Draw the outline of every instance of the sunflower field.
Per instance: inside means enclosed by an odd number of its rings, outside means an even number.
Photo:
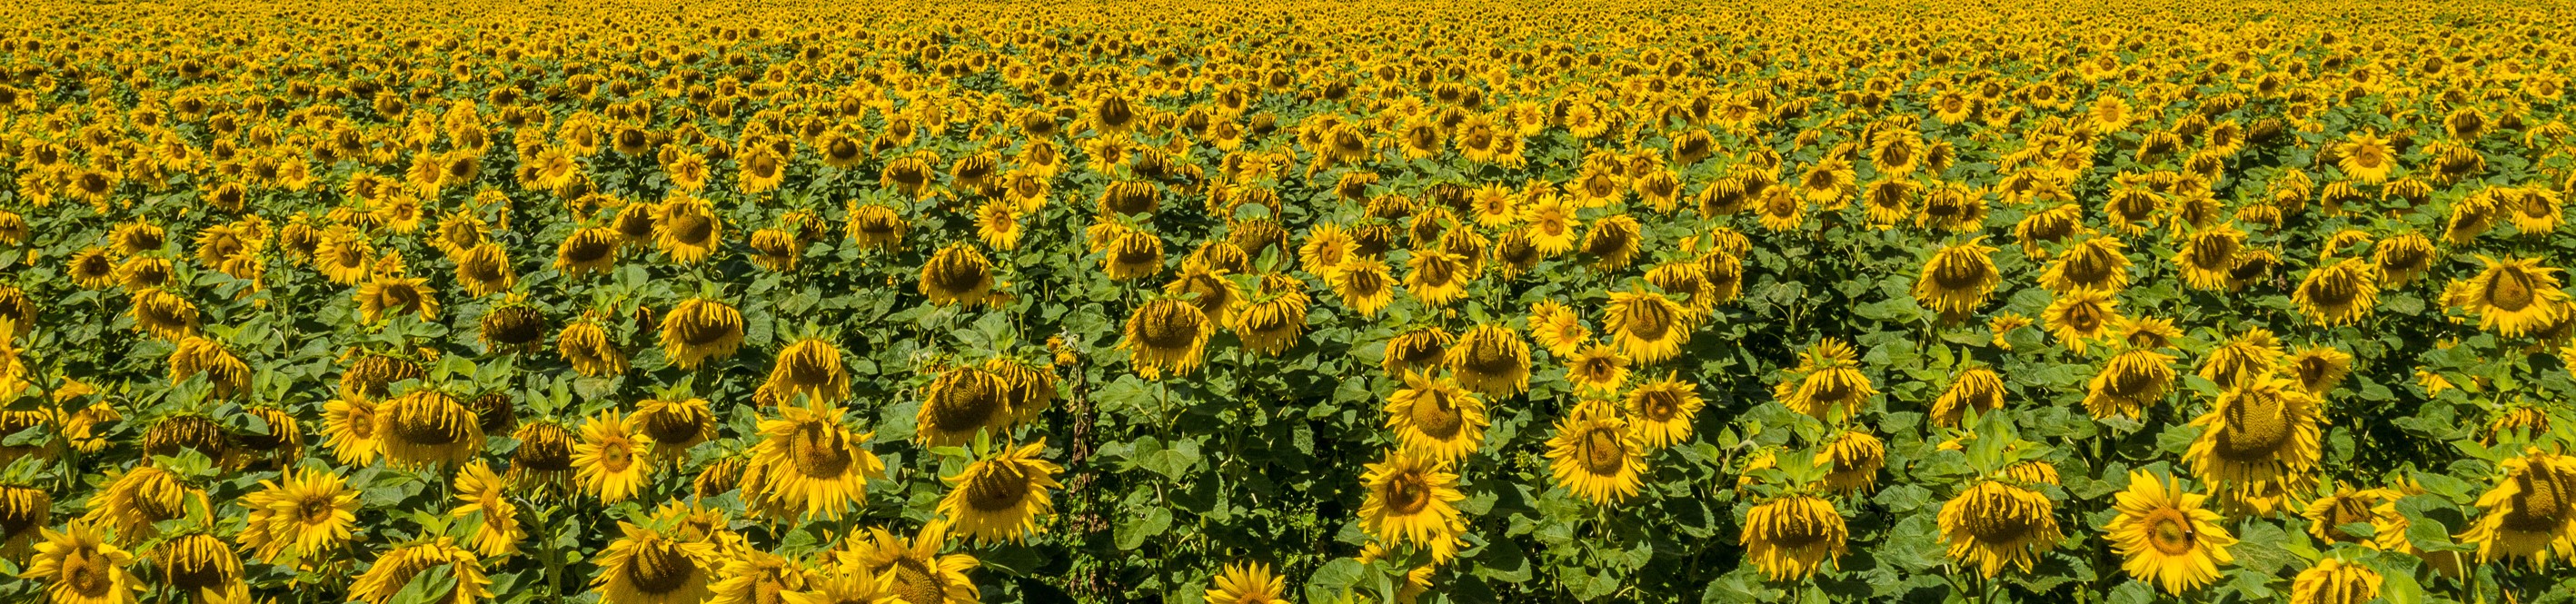
[[[2536,603],[2576,601],[2576,305],[2562,269],[2576,264],[2572,10],[2555,2],[2347,0],[1692,2],[1483,0],[982,2],[23,0],[0,11],[0,604],[942,604],[957,602],[2051,602]]]

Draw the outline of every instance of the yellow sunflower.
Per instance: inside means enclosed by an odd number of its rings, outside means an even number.
[[[450,538],[439,537],[434,540],[416,542],[387,549],[349,588],[354,599],[372,604],[389,604],[420,573],[434,567],[445,567],[453,583],[448,593],[429,595],[428,604],[473,604],[491,596],[488,579],[478,558],[472,553],[456,546]]]
[[[2296,575],[2292,582],[2290,602],[2294,604],[2363,604],[2379,599],[2384,580],[2381,574],[2367,567],[2334,558],[2326,558]]]
[[[1324,274],[1336,295],[1340,297],[1347,307],[1367,317],[1373,317],[1392,300],[1394,282],[1385,263],[1377,258],[1355,255]]]
[[[128,570],[134,556],[112,543],[106,529],[87,521],[73,521],[60,532],[41,528],[42,541],[37,544],[33,562],[17,577],[42,582],[43,589],[53,604],[135,604],[137,593],[145,588]]]
[[[1405,385],[1389,396],[1386,426],[1395,432],[1405,454],[1441,463],[1455,462],[1480,448],[1488,421],[1484,402],[1449,378],[1417,371],[1406,371],[1403,376]]]
[[[2054,503],[2039,491],[1991,479],[1976,483],[1943,505],[1939,519],[1940,529],[1948,543],[1947,554],[1952,561],[1975,568],[1981,575],[1991,578],[2008,566],[2028,571],[2040,554],[2053,548],[2063,537],[2056,519]]]
[[[2095,418],[2107,418],[2115,415],[2136,418],[2146,406],[2161,401],[2173,384],[2177,374],[2172,365],[2174,357],[2149,349],[2133,349],[2114,355],[2089,382],[2084,406]]]
[[[464,504],[451,510],[450,515],[457,518],[474,517],[480,523],[469,540],[475,551],[486,557],[502,557],[516,554],[519,550],[518,542],[526,536],[516,516],[516,504],[510,501],[504,491],[505,484],[484,460],[475,460],[459,470],[454,480],[455,497]]]
[[[2085,350],[2088,342],[2106,336],[2122,319],[2117,309],[2119,301],[2106,292],[2088,289],[2077,289],[2059,293],[2041,315],[2051,334],[2070,350],[2079,353]]]
[[[1739,538],[1756,567],[1771,581],[1803,580],[1825,562],[1837,559],[1845,552],[1849,533],[1846,520],[1830,501],[1810,495],[1794,495],[1771,500],[1755,506],[1747,512]]]
[[[1930,410],[1932,421],[1937,425],[1945,427],[1958,427],[1965,423],[1966,416],[1971,411],[1981,414],[1992,412],[2002,407],[2007,393],[2001,376],[1991,368],[1980,366],[1961,371],[1935,401]]]
[[[2576,557],[2576,506],[2570,506],[2569,497],[2576,492],[2576,459],[2527,447],[2523,455],[2502,461],[2497,484],[2476,500],[2481,512],[2469,531],[2459,536],[2459,541],[2477,544],[2479,562],[2524,557],[2535,571],[2544,568],[2553,554],[2563,558]]]
[[[871,528],[864,538],[855,535],[844,541],[844,549],[836,554],[844,564],[866,573],[890,577],[893,595],[905,604],[943,604],[980,602],[980,592],[964,572],[977,568],[979,563],[973,556],[965,554],[940,555],[940,550],[947,541],[947,526],[938,520],[924,525],[918,534],[908,540],[880,528]]]
[[[1979,237],[1962,244],[1942,247],[1927,260],[1911,290],[1913,297],[1926,308],[1951,318],[1964,317],[1984,304],[2002,278],[1990,256],[1998,248],[1982,245],[1984,238]]]
[[[662,319],[660,339],[666,355],[674,365],[683,369],[695,369],[708,361],[730,357],[738,350],[744,338],[745,324],[743,314],[732,305],[719,300],[698,297],[685,300],[674,306]]]
[[[885,463],[863,446],[873,433],[855,433],[843,425],[845,410],[821,401],[808,401],[807,406],[782,406],[779,417],[759,422],[761,439],[754,449],[750,472],[758,475],[766,492],[759,495],[808,519],[835,519],[859,505],[866,493],[867,479],[884,477]]]
[[[2287,378],[2266,377],[2228,388],[2218,396],[2211,410],[2190,423],[2205,429],[2184,455],[2185,461],[2201,480],[2250,483],[2278,480],[2305,473],[2314,467],[2320,455],[2320,402]]]
[[[1605,329],[1623,355],[1639,363],[1654,363],[1677,357],[1689,339],[1695,318],[1686,308],[1661,294],[1641,289],[1632,289],[1626,292],[1611,292]]]
[[[1640,443],[1646,447],[1658,449],[1687,441],[1691,436],[1696,413],[1704,406],[1696,385],[1678,379],[1678,371],[1668,373],[1663,379],[1639,385],[1626,396],[1625,411]]]
[[[1775,400],[1797,412],[1822,419],[1838,410],[1847,415],[1858,413],[1864,404],[1878,392],[1869,379],[1857,366],[1857,353],[1847,342],[1827,337],[1800,354],[1801,366],[1788,372],[1789,378],[1774,385],[1773,392]]]
[[[581,426],[581,440],[574,446],[571,460],[582,491],[610,504],[634,498],[644,486],[652,467],[643,462],[653,444],[650,438],[633,430],[627,417],[613,409],[604,410]]]
[[[1582,323],[1578,313],[1562,303],[1554,300],[1543,300],[1532,305],[1528,320],[1533,339],[1553,356],[1561,359],[1574,356],[1584,344],[1590,341],[1591,333]]]
[[[2564,319],[2569,313],[2569,296],[2561,290],[2555,268],[2541,267],[2539,258],[2520,258],[2499,260],[2481,254],[2478,258],[2485,266],[2481,272],[2467,281],[2454,281],[2445,289],[2442,300],[2453,309],[2476,317],[2481,329],[2506,337],[2513,337],[2543,329]]]
[[[1501,324],[1484,323],[1462,335],[1446,354],[1445,365],[1453,371],[1458,384],[1486,396],[1501,398],[1516,395],[1527,390],[1531,370],[1528,344],[1517,331]]]
[[[1195,371],[1201,363],[1207,344],[1217,329],[1217,323],[1196,306],[1183,300],[1160,298],[1138,306],[1129,318],[1120,348],[1130,351],[1136,372],[1147,379],[1158,379],[1165,374],[1184,375]]]
[[[1409,544],[1431,550],[1436,557],[1444,558],[1455,551],[1461,515],[1456,503],[1466,498],[1457,489],[1457,476],[1449,470],[1449,464],[1398,451],[1390,451],[1383,462],[1367,465],[1361,480],[1367,494],[1359,513],[1362,528],[1377,540],[1397,544]]]
[[[1045,444],[1042,440],[1014,448],[1005,448],[971,463],[959,474],[945,479],[955,486],[939,502],[937,512],[955,528],[980,541],[1016,543],[1040,529],[1040,522],[1053,515],[1054,507],[1047,490],[1061,486],[1054,477],[1062,468],[1041,458]]]
[[[246,527],[235,537],[236,542],[263,562],[277,564],[286,559],[296,559],[308,563],[329,561],[328,554],[351,542],[360,504],[357,491],[348,487],[341,477],[326,471],[308,468],[285,472],[275,479],[261,481],[259,490],[244,496],[242,503],[248,510]]]
[[[646,527],[620,521],[621,536],[605,547],[593,561],[598,569],[591,582],[592,589],[605,604],[697,604],[712,598],[713,573],[718,569],[719,552],[715,544],[686,538],[658,528]]]
[[[2125,558],[2122,568],[2132,577],[2156,584],[2175,596],[2214,582],[2221,577],[2217,566],[2233,560],[2227,548],[2237,542],[2222,525],[2220,514],[2202,507],[2208,496],[2182,491],[2177,480],[2168,477],[2160,481],[2153,474],[2140,470],[2129,473],[2129,487],[2115,495],[2115,508],[2120,514],[2104,527],[2116,552]]]
[[[2129,282],[2131,261],[2125,254],[2125,246],[2117,237],[2095,236],[2068,246],[2051,261],[2039,281],[2042,286],[2056,292],[2084,289],[2109,292],[2125,290]]]
[[[991,262],[978,249],[963,243],[952,243],[937,251],[920,268],[918,290],[934,304],[945,305],[982,303],[993,291],[996,281]]]
[[[2359,258],[2347,258],[2311,270],[2293,293],[2293,298],[2303,312],[2317,325],[2329,327],[2354,323],[2367,316],[2377,303],[2379,288],[2378,268],[2369,261]]]
[[[1547,443],[1552,478],[1557,485],[1596,505],[1614,505],[1638,493],[1645,468],[1643,445],[1629,426],[1629,422],[1608,405],[1597,401],[1583,403],[1557,422],[1555,434]]]
[[[390,463],[411,465],[451,465],[461,463],[480,453],[484,442],[478,415],[454,397],[432,390],[423,389],[409,392],[385,403],[376,409],[374,434],[378,437],[377,446]]]
[[[1222,571],[1210,579],[1211,588],[1205,591],[1204,599],[1210,604],[1284,604],[1288,601],[1283,598],[1284,580],[1273,573],[1267,564],[1252,562],[1226,565]]]

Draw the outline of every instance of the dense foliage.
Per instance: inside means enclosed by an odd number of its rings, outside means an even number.
[[[2503,2],[2076,2],[2025,8],[1947,1],[1831,3],[1119,2],[1068,7],[965,3],[32,2],[0,10],[0,570],[3,601],[723,604],[1005,601],[2034,601],[2551,602],[2576,594],[2576,457],[2566,457],[2576,312],[2560,272],[2576,255],[2562,217],[2576,173],[2561,6]]]

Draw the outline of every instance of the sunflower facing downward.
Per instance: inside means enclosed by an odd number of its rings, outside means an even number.
[[[1860,412],[1862,405],[1878,393],[1868,377],[1857,368],[1857,354],[1850,344],[1837,339],[1826,338],[1802,353],[1800,367],[1789,372],[1790,378],[1774,385],[1774,399],[1797,412],[1822,419],[1837,409],[1847,414]]]
[[[865,495],[867,479],[884,477],[885,466],[879,458],[863,446],[873,433],[854,433],[842,424],[844,410],[827,403],[812,400],[804,407],[781,407],[779,418],[762,420],[759,426],[762,439],[755,448],[750,473],[759,474],[766,498],[808,518],[830,520],[857,506]]]
[[[1555,435],[1547,442],[1552,477],[1557,485],[1596,505],[1614,505],[1638,493],[1645,468],[1643,445],[1615,409],[1601,401],[1588,401],[1557,422]]]
[[[351,597],[369,604],[386,604],[394,600],[413,579],[430,568],[444,566],[454,581],[449,593],[436,595],[424,601],[430,604],[473,604],[491,596],[489,583],[475,554],[456,546],[450,538],[440,537],[435,539],[397,546],[385,551],[350,587]]]
[[[1229,564],[1218,574],[1211,579],[1212,588],[1207,590],[1204,597],[1211,604],[1285,604],[1282,594],[1284,590],[1284,580],[1272,572],[1267,564],[1251,562],[1236,564]]]
[[[2319,401],[2286,379],[2273,377],[2228,389],[2219,395],[2211,411],[2190,422],[2205,429],[2185,454],[2185,461],[2202,480],[2250,483],[2274,481],[2302,474],[2315,466],[2320,454]]]
[[[2377,303],[2379,288],[2379,270],[2371,262],[2360,258],[2346,258],[2334,263],[2312,269],[2293,293],[2293,298],[2305,314],[2317,325],[2329,327],[2354,323],[2366,317]]]
[[[1446,354],[1446,365],[1453,370],[1459,385],[1490,397],[1507,398],[1527,390],[1531,369],[1529,345],[1520,333],[1504,325],[1488,323],[1482,324],[1462,335]]]
[[[871,528],[863,539],[856,535],[844,540],[844,549],[836,554],[843,565],[867,574],[891,577],[893,595],[905,604],[943,604],[980,602],[980,591],[964,572],[978,567],[978,559],[966,554],[939,555],[946,541],[947,525],[937,520],[924,525],[918,534],[908,540],[880,528]]]
[[[2477,257],[2486,267],[2469,281],[2454,281],[2443,291],[2443,302],[2457,311],[2476,316],[2480,328],[2508,338],[2544,329],[2563,319],[2570,311],[2569,296],[2561,290],[2556,268],[2541,267],[2539,258],[2522,258],[2499,260],[2482,255]]]
[[[2525,557],[2535,571],[2545,567],[2553,553],[2561,557],[2576,556],[2576,505],[2569,498],[2576,495],[2576,458],[2527,448],[2524,455],[2502,461],[2500,469],[2503,474],[2496,485],[2476,500],[2481,512],[2469,531],[2459,536],[2460,541],[2477,544],[2479,562]]]
[[[2381,574],[2367,567],[2333,558],[2319,560],[2316,565],[2299,573],[2293,580],[2290,602],[2294,604],[2363,604],[2378,599],[2384,580]]]
[[[1924,307],[1954,320],[1973,312],[1986,301],[2002,278],[1990,256],[1998,248],[1982,245],[1984,238],[1980,237],[1959,245],[1942,247],[1925,263],[1911,290],[1913,297]]]
[[[22,579],[41,580],[53,604],[133,604],[137,602],[136,593],[144,587],[129,571],[133,556],[112,543],[105,529],[85,521],[73,521],[60,532],[43,528],[32,564],[17,577]]]
[[[484,443],[478,415],[454,397],[432,390],[423,389],[405,393],[377,408],[375,432],[380,450],[391,463],[407,465],[451,465],[463,462],[479,453]]]
[[[744,338],[745,324],[743,314],[733,306],[721,301],[701,297],[685,300],[674,307],[663,317],[660,334],[661,343],[672,363],[682,369],[695,369],[707,361],[730,357],[738,350]]]
[[[1061,487],[1054,477],[1062,468],[1041,458],[1045,443],[1041,441],[1000,451],[971,463],[958,475],[946,479],[955,486],[938,504],[938,512],[958,530],[984,542],[1019,542],[1027,535],[1039,531],[1039,521],[1053,514],[1053,505],[1047,489]]]
[[[1388,397],[1386,426],[1395,433],[1406,454],[1444,463],[1460,459],[1480,449],[1487,424],[1484,402],[1448,378],[1416,371],[1407,371],[1404,375],[1405,385]]]
[[[595,560],[598,570],[591,585],[604,604],[696,604],[710,599],[713,572],[717,569],[719,552],[714,544],[620,521],[622,536],[608,545]]]
[[[1979,482],[1944,504],[1939,519],[1940,529],[1948,542],[1947,555],[1952,561],[1975,567],[1983,576],[1991,578],[2009,565],[2028,572],[2040,553],[2053,549],[2063,537],[2054,515],[2054,502],[2038,491],[1990,479]]]
[[[2126,558],[2122,568],[2133,578],[2154,583],[2175,596],[2219,580],[2218,565],[2233,562],[2227,548],[2237,542],[2222,525],[2220,515],[2202,507],[2208,496],[2182,491],[2177,480],[2170,477],[2161,480],[2144,470],[2131,472],[2128,488],[2116,495],[2117,517],[2104,527],[2119,554]]]
[[[1931,409],[1931,418],[1935,424],[1945,427],[1955,427],[1963,425],[1970,410],[1980,414],[1996,411],[2003,406],[2007,388],[2000,375],[1991,368],[1979,366],[1962,371],[1935,401]]]
[[[2176,379],[2177,371],[2172,367],[2173,357],[2151,349],[2132,349],[2113,356],[2089,382],[2087,395],[2083,402],[2087,411],[2097,418],[2107,418],[2115,415],[2136,418],[2146,406],[2162,401]]]
[[[1378,540],[1398,544],[1411,544],[1431,550],[1440,557],[1455,550],[1461,514],[1456,504],[1466,497],[1457,490],[1457,475],[1448,471],[1448,464],[1398,451],[1390,451],[1383,462],[1368,465],[1361,482],[1368,492],[1359,513],[1362,528]]]
[[[1118,347],[1131,351],[1136,372],[1147,379],[1158,379],[1165,374],[1184,375],[1197,369],[1204,355],[1208,342],[1217,330],[1217,322],[1194,305],[1182,300],[1166,298],[1151,301],[1137,307],[1127,323],[1124,338]]]
[[[1822,563],[1839,558],[1845,551],[1849,532],[1846,521],[1830,501],[1811,495],[1793,495],[1772,500],[1753,507],[1747,514],[1739,540],[1746,548],[1746,554],[1770,581],[1802,580],[1814,572]]]

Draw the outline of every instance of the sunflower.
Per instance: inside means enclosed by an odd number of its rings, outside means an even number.
[[[618,523],[623,535],[603,549],[594,561],[599,568],[591,583],[593,591],[607,604],[693,604],[706,601],[714,595],[711,587],[719,553],[715,544],[685,538],[661,528],[646,527],[622,521]]]
[[[2089,341],[2101,338],[2111,333],[2112,328],[2123,321],[2117,310],[2119,301],[2107,292],[2089,289],[2076,289],[2059,293],[2041,314],[2049,331],[2071,351],[2081,353]]]
[[[1488,323],[1480,325],[1458,338],[1457,343],[1447,351],[1444,364],[1455,372],[1456,382],[1470,390],[1492,397],[1509,397],[1527,390],[1531,364],[1528,345],[1518,332],[1504,325]]]
[[[45,490],[30,486],[9,485],[0,487],[0,559],[24,561],[41,535],[39,530],[48,524],[52,512],[53,498]]]
[[[1579,313],[1562,303],[1554,300],[1542,300],[1532,305],[1528,319],[1533,339],[1553,356],[1560,358],[1572,357],[1591,339],[1591,333],[1582,323]]]
[[[566,490],[571,484],[575,472],[574,457],[578,446],[573,432],[550,419],[526,424],[518,428],[511,436],[520,443],[512,453],[508,479],[514,487],[531,488],[542,494],[553,495]]]
[[[1184,300],[1160,298],[1138,306],[1128,320],[1120,347],[1131,352],[1136,373],[1148,379],[1158,379],[1165,374],[1182,375],[1195,371],[1200,364],[1209,341],[1216,331],[1217,323],[1196,306]]]
[[[178,341],[194,334],[197,328],[200,312],[196,305],[182,297],[162,289],[149,289],[136,292],[132,295],[131,314],[138,329],[164,340]]]
[[[1212,588],[1206,590],[1204,597],[1209,604],[1287,604],[1287,600],[1283,599],[1284,585],[1283,579],[1273,573],[1267,564],[1252,562],[1226,565],[1221,572],[1211,578]]]
[[[2007,566],[2017,567],[2027,572],[2040,554],[2053,548],[2063,537],[2055,517],[2054,503],[2041,492],[1988,478],[1975,484],[1944,504],[1939,517],[1940,530],[1948,543],[1947,554],[1952,561],[1974,567],[1985,577],[1993,577]]]
[[[1615,349],[1598,343],[1586,343],[1579,353],[1566,358],[1567,379],[1575,384],[1578,390],[1605,394],[1616,392],[1624,385],[1629,375],[1630,360]]]
[[[1457,488],[1458,476],[1449,471],[1449,464],[1402,452],[1390,451],[1382,462],[1368,465],[1361,480],[1366,496],[1359,512],[1361,527],[1377,540],[1426,548],[1441,557],[1455,550],[1457,533],[1460,528],[1461,513],[1456,504],[1466,498]]]
[[[589,227],[576,230],[570,234],[558,245],[554,269],[572,276],[603,272],[614,264],[622,237],[617,230],[606,227]]]
[[[2384,285],[2392,287],[2405,285],[2429,271],[2434,263],[2437,253],[2430,239],[2418,233],[2409,232],[2379,240],[2372,248],[2372,260],[2381,273]]]
[[[965,243],[951,243],[933,254],[920,268],[918,290],[934,304],[945,305],[982,303],[992,292],[995,282],[992,265],[980,251]]]
[[[1933,422],[1941,427],[1958,427],[1964,424],[1970,410],[1980,414],[1990,413],[2002,407],[2007,393],[2001,376],[1991,368],[1979,366],[1960,372],[1935,401],[1930,410]]]
[[[2555,268],[2541,267],[2539,258],[2521,258],[2498,260],[2481,254],[2478,258],[2486,266],[2479,274],[2467,281],[2454,280],[2444,291],[2443,302],[2453,309],[2476,317],[2482,330],[2492,331],[2503,337],[2513,337],[2539,330],[2564,319],[2569,313],[2569,296],[2561,290]]]
[[[1184,261],[1178,275],[1162,289],[1164,293],[1177,299],[1185,300],[1220,326],[1233,323],[1235,309],[1240,306],[1244,295],[1241,287],[1227,277],[1230,272],[1227,268],[1215,266],[1194,254],[1192,258]],[[1228,243],[1226,249],[1234,249]]]
[[[881,578],[860,573],[817,573],[796,562],[759,550],[746,549],[738,552],[728,552],[716,573],[719,578],[711,587],[713,604],[839,604],[846,602],[857,604],[877,604],[884,597]],[[795,596],[811,587],[822,587],[819,591],[832,590],[819,584],[837,582],[842,579],[855,579],[876,588],[868,594],[879,597],[863,597],[846,600],[840,599],[853,594],[824,594],[825,598],[809,600]]]
[[[1392,300],[1393,284],[1387,265],[1379,259],[1363,256],[1355,256],[1346,260],[1325,275],[1337,296],[1341,297],[1345,305],[1367,317],[1373,317]]]
[[[2481,512],[2469,531],[2459,536],[2460,542],[2477,544],[2479,562],[2489,562],[2502,558],[2527,558],[2535,571],[2545,567],[2552,553],[2562,557],[2576,556],[2576,511],[2567,498],[2576,491],[2576,459],[2527,447],[2524,455],[2502,461],[2498,483],[2476,500]]]
[[[2395,165],[2395,150],[2388,140],[2367,132],[2356,131],[2346,134],[2343,141],[2333,144],[2333,155],[2337,158],[2336,165],[2345,175],[2367,184],[2376,185],[2386,181]]]
[[[1800,354],[1801,366],[1789,372],[1790,378],[1774,385],[1774,399],[1797,412],[1822,419],[1837,409],[1848,415],[1858,413],[1863,405],[1878,392],[1867,376],[1857,366],[1857,353],[1848,343],[1827,337]]]
[[[1526,226],[1521,231],[1527,233],[1532,244],[1541,255],[1556,256],[1575,250],[1577,241],[1575,230],[1581,223],[1576,214],[1576,209],[1572,203],[1556,195],[1548,194],[1524,203],[1519,218]]]
[[[76,253],[68,259],[66,271],[72,279],[75,285],[84,289],[101,289],[114,285],[116,276],[116,266],[113,257],[104,249],[96,247],[88,247]]]
[[[1158,274],[1164,268],[1163,240],[1154,234],[1120,226],[1114,236],[1107,239],[1107,245],[1099,250],[1105,252],[1102,257],[1103,270],[1112,280],[1125,281],[1140,279]]]
[[[581,426],[581,438],[574,447],[570,460],[582,491],[611,504],[633,498],[644,486],[651,468],[642,460],[653,445],[651,438],[633,430],[627,417],[614,409],[604,410]]]
[[[892,249],[901,243],[910,225],[894,208],[875,204],[853,205],[848,214],[847,233],[862,248],[884,251]]]
[[[1696,413],[1704,406],[1696,385],[1678,379],[1678,372],[1667,372],[1665,378],[1639,385],[1628,394],[1625,401],[1625,410],[1640,444],[1654,450],[1681,443],[1690,438]]]
[[[450,538],[440,537],[433,540],[416,542],[388,549],[351,585],[352,598],[372,604],[389,604],[420,574],[434,567],[445,567],[454,584],[448,592],[423,601],[433,604],[471,604],[490,597],[489,579],[485,577],[481,564],[474,554],[456,546]]]
[[[284,472],[277,479],[261,480],[259,490],[244,496],[241,504],[248,509],[247,524],[235,538],[238,544],[262,562],[276,564],[282,559],[324,561],[328,559],[324,554],[338,550],[353,540],[360,493],[349,488],[340,476],[317,469],[301,469]]]
[[[2367,567],[2334,558],[2318,560],[2317,564],[2297,574],[2292,582],[2290,602],[2294,604],[2363,604],[2379,599],[2384,580],[2381,574]]]
[[[658,212],[653,225],[653,241],[656,248],[670,255],[674,261],[684,264],[691,264],[705,260],[722,246],[722,223],[709,201],[680,193],[658,205]]]
[[[2272,481],[2303,474],[2316,465],[2320,451],[2319,400],[2299,389],[2296,383],[2279,377],[2263,377],[2232,386],[2219,395],[2211,410],[2190,423],[2205,430],[2185,454],[2185,461],[2202,480],[2248,483]]]
[[[1746,549],[1746,554],[1770,581],[1802,580],[1813,573],[1822,563],[1837,559],[1845,552],[1849,533],[1846,520],[1830,501],[1810,495],[1790,495],[1765,502],[1750,508],[1742,525],[1739,541]]]
[[[2124,252],[2125,246],[2117,238],[2102,236],[2089,238],[2064,248],[2050,264],[2040,279],[2041,285],[2055,292],[2062,292],[2083,289],[2111,292],[2121,291],[2128,286],[2130,261]]]
[[[2115,415],[2136,418],[2146,406],[2163,400],[2178,374],[2172,367],[2174,357],[2149,349],[2132,349],[2113,356],[2089,382],[2087,395],[2082,404],[2095,418],[2107,418]]]
[[[1886,445],[1881,439],[1860,430],[1848,430],[1836,435],[1813,459],[1816,467],[1828,469],[1824,482],[1825,486],[1839,492],[1866,491],[1874,486],[1877,475],[1884,466],[1886,458]]]
[[[652,443],[652,458],[657,461],[676,462],[685,459],[688,449],[713,437],[717,431],[716,420],[706,399],[674,397],[649,399],[639,403],[636,411],[625,418],[637,433]]]
[[[1645,468],[1643,445],[1626,420],[1607,404],[1594,401],[1585,403],[1558,421],[1555,434],[1547,443],[1552,476],[1556,484],[1597,505],[1613,505],[1638,493]]]
[[[2308,533],[2320,541],[2356,543],[2376,549],[2410,551],[2412,547],[2406,540],[2405,533],[2410,521],[2395,510],[2394,502],[2406,495],[2397,490],[2381,488],[2355,490],[2349,487],[2342,487],[2333,493],[2318,497],[2306,505],[2299,513],[2308,523]],[[2369,524],[2374,529],[2367,535],[2355,535],[2340,528],[2351,524]]]
[[[845,411],[823,401],[810,401],[804,406],[782,406],[776,419],[762,419],[759,425],[760,442],[756,445],[747,478],[757,475],[764,489],[762,497],[808,519],[836,519],[859,504],[865,496],[867,479],[884,477],[885,464],[864,446],[873,433],[855,433],[843,424]]]
[[[1403,374],[1405,385],[1388,397],[1386,426],[1394,432],[1406,455],[1441,463],[1454,462],[1478,450],[1481,446],[1488,421],[1483,400],[1461,388],[1454,380],[1417,371],[1408,371]]]
[[[2208,496],[2182,491],[2177,480],[2168,477],[2161,481],[2154,475],[2142,470],[2130,472],[2128,488],[2116,494],[2115,508],[2120,514],[2104,527],[2116,552],[2125,558],[2122,568],[2132,577],[2157,584],[2169,593],[2177,595],[2214,582],[2221,577],[2217,566],[2234,560],[2226,549],[2237,542],[2220,523],[2221,515],[2202,506]]]
[[[2303,312],[2317,325],[2329,327],[2357,322],[2368,315],[2376,303],[2379,289],[2378,270],[2371,262],[2358,258],[2347,258],[2311,270],[2293,293],[2293,297]]]
[[[220,594],[240,591],[243,574],[240,558],[219,537],[202,532],[190,532],[162,541],[150,551],[150,555],[165,584],[199,601],[198,595],[210,592]]]
[[[1641,363],[1655,363],[1679,356],[1683,345],[1688,341],[1695,319],[1686,308],[1659,293],[1633,288],[1627,292],[1611,292],[1605,328],[1624,356]]]
[[[42,541],[37,544],[33,561],[18,577],[22,579],[40,580],[53,604],[133,604],[138,601],[136,593],[145,587],[127,570],[134,560],[132,555],[114,544],[105,529],[87,521],[73,521],[60,532],[41,528]]]
[[[1302,290],[1305,283],[1283,273],[1274,273],[1263,277],[1263,290],[1236,315],[1232,327],[1245,348],[1257,353],[1274,355],[1283,353],[1297,344],[1308,326],[1307,319],[1310,300]]]
[[[624,353],[617,348],[597,316],[587,313],[581,319],[565,327],[557,339],[557,352],[570,361],[576,371],[586,377],[596,378],[624,373],[629,365]]]
[[[906,539],[879,528],[871,528],[864,537],[853,535],[844,541],[843,549],[836,554],[843,564],[860,572],[846,573],[890,577],[893,595],[903,604],[938,604],[981,602],[978,588],[964,573],[980,565],[973,556],[965,554],[939,555],[946,541],[948,528],[943,522],[933,521],[926,524],[913,538]]]
[[[1982,305],[2000,282],[2000,274],[1989,256],[1997,248],[1981,245],[1984,238],[1979,237],[1962,244],[1942,247],[1925,263],[1911,291],[1916,300],[1925,307],[1948,317],[1963,317]]]
[[[2280,348],[2277,338],[2267,329],[2254,325],[2207,354],[2198,368],[2196,374],[2224,386],[2233,386],[2259,382],[2272,377],[2285,353]]]
[[[1044,440],[1001,450],[972,462],[959,474],[945,479],[955,486],[938,503],[937,512],[958,530],[980,541],[1017,543],[1040,529],[1039,522],[1053,514],[1054,506],[1046,490],[1061,487],[1054,476],[1061,471],[1060,467],[1041,458]]]
[[[773,393],[777,400],[786,401],[790,396],[800,395],[836,403],[849,397],[851,385],[850,376],[841,350],[830,341],[822,338],[808,337],[793,342],[780,351],[761,390]]]
[[[2338,386],[2350,373],[2353,356],[2331,346],[2302,347],[2292,353],[2283,364],[2302,390],[2320,396]]]
[[[379,449],[389,461],[399,464],[458,464],[479,454],[484,443],[478,415],[454,397],[432,390],[422,389],[412,391],[391,400],[376,409],[374,416]]]
[[[674,365],[683,369],[695,369],[709,360],[719,360],[734,355],[744,339],[745,325],[743,314],[729,303],[697,296],[680,302],[663,317],[660,333],[660,339],[666,355]]]
[[[122,472],[111,470],[90,502],[91,507],[81,518],[82,522],[107,523],[119,539],[128,543],[139,542],[158,536],[156,523],[183,517],[191,503],[202,505],[206,501],[204,492],[187,485],[180,476],[158,466],[139,466]]]
[[[2202,229],[2185,236],[2173,261],[2181,270],[2186,284],[2197,289],[2218,289],[2227,286],[2233,273],[2244,260],[2245,233],[2232,226],[2220,226],[2214,228]]]

